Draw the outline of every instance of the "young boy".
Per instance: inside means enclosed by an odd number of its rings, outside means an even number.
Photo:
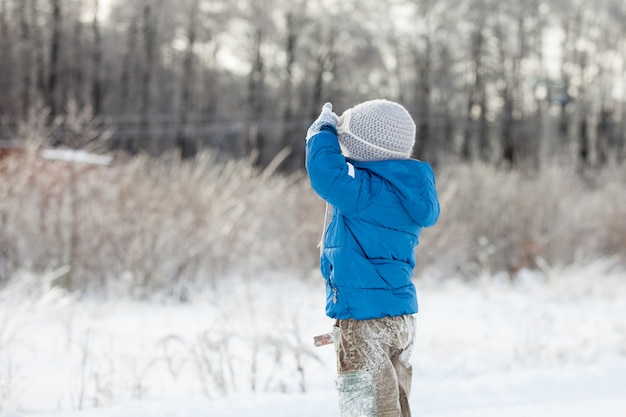
[[[433,171],[427,163],[411,159],[416,130],[415,124],[407,110],[399,104],[385,100],[372,100],[360,104],[344,112],[340,119],[334,114],[330,103],[325,104],[320,115],[307,131],[306,166],[312,187],[332,208],[331,218],[322,238],[321,271],[326,283],[326,314],[336,320],[333,337],[337,355],[339,406],[341,416],[374,416],[381,417],[410,416],[409,401],[412,373],[409,361],[414,337],[414,315],[418,309],[416,294],[412,279],[415,262],[414,250],[422,228],[434,225],[440,212]]]

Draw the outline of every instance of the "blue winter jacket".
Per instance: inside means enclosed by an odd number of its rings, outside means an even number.
[[[354,161],[342,155],[334,127],[327,126],[308,140],[306,148],[306,166],[313,189],[332,206],[332,216],[324,235],[320,268],[326,283],[326,314],[332,318],[361,320],[416,313],[418,309],[416,293],[412,280],[415,258],[414,248],[418,245],[418,239],[423,227],[431,226],[437,221],[440,211],[433,172],[429,164],[415,160]]]

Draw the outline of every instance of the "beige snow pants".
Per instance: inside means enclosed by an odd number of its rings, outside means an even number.
[[[337,356],[339,407],[341,417],[410,417],[409,396],[411,388],[412,368],[409,362],[414,340],[415,318],[411,315],[368,320],[337,320],[334,329],[334,342]]]

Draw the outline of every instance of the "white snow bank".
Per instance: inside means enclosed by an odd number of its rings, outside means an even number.
[[[305,278],[275,273],[248,279],[233,278],[212,289],[193,295],[187,305],[125,300],[80,301],[49,286],[35,287],[26,275],[0,293],[0,409],[6,417],[229,416],[300,416],[337,415],[334,387],[334,352],[331,346],[313,348],[312,336],[329,331],[333,322],[323,315],[324,288],[320,278]],[[411,400],[415,416],[569,416],[622,416],[626,406],[626,275],[607,259],[589,266],[551,270],[542,275],[526,272],[515,285],[492,276],[472,285],[453,280],[435,284],[426,278],[418,281],[420,303],[417,338],[413,356],[414,382]]]
[[[60,161],[74,163],[92,165],[101,165],[106,166],[110,165],[113,160],[113,157],[108,155],[101,155],[88,152],[84,150],[66,149],[44,149],[40,151],[40,156],[44,159]]]

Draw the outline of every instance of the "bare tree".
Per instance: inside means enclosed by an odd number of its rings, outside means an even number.
[[[121,111],[124,113],[134,110],[131,105],[131,80],[133,75],[137,53],[138,33],[138,15],[133,11],[131,16],[127,35],[126,52],[124,55],[122,64],[120,84],[121,104]],[[128,150],[135,150],[136,146],[131,146]]]
[[[59,113],[61,106],[60,92],[61,61],[62,25],[62,0],[50,0],[50,5],[52,9],[52,34],[50,42],[49,55],[49,65],[47,87],[47,103],[53,116]]]
[[[526,29],[528,25],[527,20],[528,11],[520,3],[510,4],[511,8],[500,14],[494,31],[498,42],[498,60],[500,67],[501,94],[503,105],[501,116],[500,140],[501,144],[502,160],[510,166],[518,165],[533,151],[529,150],[535,146],[528,143],[534,135],[526,135],[522,127],[526,116],[526,110],[524,106],[524,95],[522,65],[528,50],[527,40],[529,36]]]
[[[140,114],[142,131],[139,144],[140,149],[151,154],[157,154],[156,142],[150,135],[149,130],[150,128],[149,117],[151,110],[151,91],[154,72],[156,49],[157,24],[156,17],[157,13],[154,0],[144,0],[143,5],[142,24],[143,46],[143,60],[141,68],[141,75]]]
[[[80,17],[84,12],[84,7],[83,0],[74,0],[72,11],[77,14],[70,19],[73,27],[72,38],[72,45],[71,62],[68,67],[66,84],[63,88],[65,95],[71,94],[68,100],[75,100],[80,108],[90,105],[90,98],[85,86],[87,80],[85,67],[87,62],[83,57],[86,53],[84,26],[82,19]],[[64,96],[64,103],[68,101]],[[68,87],[69,92],[65,91]]]
[[[186,158],[195,155],[196,151],[196,145],[191,142],[185,130],[187,123],[187,114],[192,106],[191,99],[192,89],[194,85],[194,58],[195,54],[194,49],[197,37],[199,14],[199,0],[192,0],[188,7],[189,21],[187,28],[187,44],[183,59],[182,72],[181,100],[179,109],[178,126],[176,141],[176,146],[178,147],[182,157]]]
[[[285,162],[285,167],[289,170],[296,170],[301,168],[303,162],[302,157],[303,151],[302,138],[298,136],[299,125],[294,118],[296,114],[295,107],[294,86],[295,82],[294,77],[294,69],[297,59],[297,52],[298,42],[303,32],[303,28],[307,18],[306,16],[307,0],[301,0],[287,7],[284,18],[285,22],[284,48],[286,57],[284,70],[283,107],[282,113],[283,129],[281,148],[292,150]]]
[[[415,3],[417,7],[417,26],[421,29],[414,51],[416,81],[415,82],[415,97],[417,113],[417,137],[413,154],[419,159],[429,161],[432,165],[437,166],[438,145],[439,141],[434,137],[435,131],[432,125],[433,120],[431,111],[434,57],[434,50],[433,46],[435,33],[439,26],[437,13],[434,7],[436,3],[430,0],[417,0]]]
[[[257,1],[251,0],[248,4],[249,10],[244,14],[248,16],[250,25],[249,36],[250,45],[249,50],[250,68],[247,78],[247,102],[248,118],[245,147],[245,153],[249,155],[255,152],[259,152],[260,162],[263,158],[262,153],[266,144],[265,134],[259,122],[263,119],[264,111],[267,101],[266,80],[268,67],[264,51],[268,43],[272,42],[272,34],[274,30],[272,18],[270,11],[273,10],[274,0],[263,0]]]
[[[11,39],[12,39],[12,31],[9,24],[9,8],[7,0],[1,0],[0,3],[0,89],[7,94],[10,98],[12,89],[13,68],[10,64],[13,51]],[[10,99],[8,100],[0,98],[0,115],[7,113],[11,113],[13,110]]]
[[[34,80],[35,76],[34,66],[34,49],[32,21],[32,13],[33,9],[31,0],[24,0],[20,6],[20,37],[21,59],[21,71],[22,76],[21,85],[21,107],[19,110],[22,116],[26,116],[31,108],[34,104],[35,96],[35,84]]]
[[[563,96],[561,100],[561,131],[564,136],[563,146],[566,153],[571,153],[570,149],[574,150],[575,157],[581,167],[589,167],[591,160],[589,138],[588,113],[592,110],[587,95],[587,86],[582,82],[588,67],[590,57],[589,52],[584,46],[583,34],[588,30],[589,16],[585,5],[577,1],[573,3],[568,2],[559,9],[562,27],[565,34],[562,46],[562,62]]]
[[[52,118],[65,114],[72,99],[81,107],[91,106],[95,115],[110,116],[118,128],[113,142],[131,152],[144,151],[157,156],[163,150],[177,145],[185,156],[194,155],[194,144],[210,144],[243,156],[258,152],[260,165],[268,163],[283,148],[293,149],[283,168],[293,170],[303,167],[303,134],[324,101],[332,100],[337,111],[366,99],[385,97],[405,103],[413,114],[419,127],[415,156],[435,163],[442,151],[463,158],[517,166],[539,160],[537,155],[564,154],[589,167],[623,160],[626,129],[626,97],[618,97],[617,80],[624,77],[626,45],[623,2],[601,0],[593,5],[582,0],[474,1],[395,0],[391,2],[321,1],[322,7],[312,7],[308,0],[249,0],[233,2],[218,0],[142,0],[138,2],[115,1],[107,19],[100,12],[101,0],[0,0],[0,110],[4,119],[25,117],[44,104]],[[564,34],[559,53],[561,75],[547,74],[544,47],[548,35],[559,29]],[[563,132],[557,145],[547,144],[560,138],[550,127],[559,122]],[[556,118],[548,107],[557,101],[562,107]]]
[[[615,145],[616,161],[620,164],[624,163],[626,156],[626,88],[622,87],[622,94],[617,104],[616,114],[619,119],[618,124],[615,141]],[[622,57],[620,70],[622,86],[626,86],[626,23],[624,19],[626,19],[626,6],[622,5],[618,16],[621,16],[620,36],[619,49]]]
[[[598,11],[596,26],[597,37],[594,41],[597,46],[594,62],[598,65],[596,88],[599,101],[596,134],[595,150],[598,166],[604,166],[613,161],[621,163],[623,156],[623,144],[624,138],[623,131],[626,102],[626,92],[622,83],[621,96],[617,94],[615,87],[615,80],[626,80],[626,21],[626,3],[609,1],[606,6]],[[607,21],[611,24],[602,24]]]
[[[100,26],[99,15],[100,4],[99,0],[94,0],[93,6],[94,8],[92,26],[93,40],[92,71],[91,96],[93,114],[97,116],[102,112],[102,73],[103,69],[102,54],[102,38]]]
[[[463,142],[462,154],[465,160],[473,159],[474,150],[477,146],[481,160],[488,161],[491,152],[487,127],[487,114],[486,69],[484,64],[485,50],[485,2],[479,1],[472,10],[472,22],[473,28],[471,32],[469,49],[470,53],[470,69],[468,75],[466,121]],[[474,141],[479,141],[476,146]]]

